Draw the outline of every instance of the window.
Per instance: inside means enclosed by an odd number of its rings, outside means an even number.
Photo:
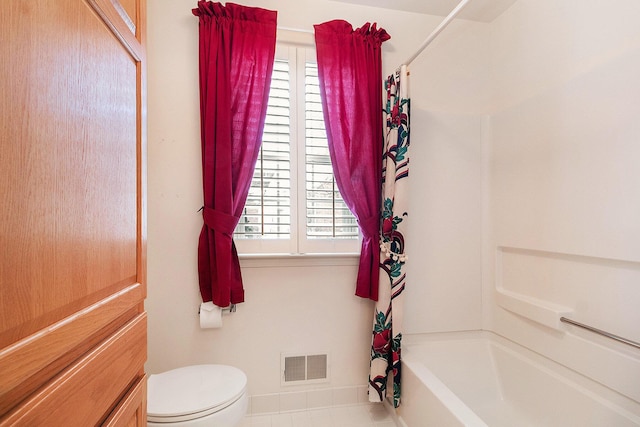
[[[240,253],[346,253],[359,251],[359,232],[356,220],[346,206],[340,195],[334,179],[327,143],[320,97],[315,51],[309,48],[280,45],[276,55],[262,145],[244,211],[234,234],[234,239]]]

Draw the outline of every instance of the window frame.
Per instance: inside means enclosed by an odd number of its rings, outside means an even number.
[[[305,105],[305,69],[307,61],[316,62],[315,47],[312,34],[278,30],[278,39],[275,59],[290,61],[290,136],[291,226],[289,239],[275,238],[238,238],[234,235],[234,240],[239,256],[314,255],[321,256],[328,255],[359,255],[362,238],[359,232],[358,238],[307,238],[306,233],[307,220],[306,211],[306,152]]]

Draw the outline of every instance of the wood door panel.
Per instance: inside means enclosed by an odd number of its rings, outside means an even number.
[[[146,426],[146,393],[147,395],[146,382],[146,376],[138,381],[121,401],[118,407],[114,410],[106,421],[102,425],[105,427],[118,427],[122,426],[131,427],[141,427]]]
[[[116,0],[112,0],[113,2],[118,3],[127,15],[127,17],[133,22],[138,22],[137,9],[137,0],[120,0],[119,2]],[[135,35],[135,30],[134,33]]]
[[[114,35],[130,53],[135,60],[142,61],[144,57],[144,50],[143,45],[145,37],[144,30],[138,24],[141,22],[146,22],[145,3],[143,0],[135,0],[135,8],[132,0],[126,0],[122,3],[117,0],[86,0],[88,3],[103,20],[107,26],[111,29]]]
[[[58,0],[43,8],[41,3],[28,1],[3,1],[0,7],[0,56],[4,58],[1,66],[0,93],[2,141],[0,145],[0,205],[2,209],[0,227],[0,245],[3,249],[0,265],[0,347],[5,347],[72,314],[78,310],[139,281],[138,158],[138,64],[88,5],[78,0]]]
[[[145,0],[134,0],[68,0],[43,2],[15,0],[0,2],[0,150],[0,354],[0,425],[96,425],[108,419],[117,420],[115,425],[144,425],[146,399],[143,363],[146,359],[146,319],[143,303],[146,293],[146,139],[145,36]],[[108,417],[116,407],[119,417]]]
[[[143,285],[135,284],[57,323],[38,333],[0,351],[0,370],[2,377],[0,384],[0,415],[6,412],[53,377],[57,371],[65,367],[137,314],[138,305],[143,297]]]
[[[96,425],[106,420],[117,406],[113,405],[127,395],[122,390],[127,390],[144,376],[140,370],[146,358],[146,314],[142,313],[56,378],[16,409],[0,420],[0,426],[87,426]]]

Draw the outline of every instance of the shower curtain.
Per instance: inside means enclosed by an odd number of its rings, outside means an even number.
[[[386,104],[383,111],[386,117],[385,141],[383,157],[382,186],[381,232],[380,239],[379,299],[376,304],[373,326],[369,383],[369,401],[374,402],[381,402],[386,398],[388,382],[393,381],[393,406],[398,408],[400,401],[402,320],[403,316],[403,293],[406,275],[405,268],[407,257],[405,253],[405,243],[408,200],[409,149],[409,101],[407,93],[407,68],[403,65],[392,75],[388,77],[385,83],[386,91]]]

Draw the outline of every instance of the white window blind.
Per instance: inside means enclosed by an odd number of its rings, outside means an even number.
[[[279,48],[274,66],[262,144],[246,205],[234,236],[239,253],[314,253],[355,252],[359,250],[358,227],[355,219],[346,206],[340,195],[335,182],[328,149],[320,96],[315,52],[309,48],[289,47],[285,49]]]

